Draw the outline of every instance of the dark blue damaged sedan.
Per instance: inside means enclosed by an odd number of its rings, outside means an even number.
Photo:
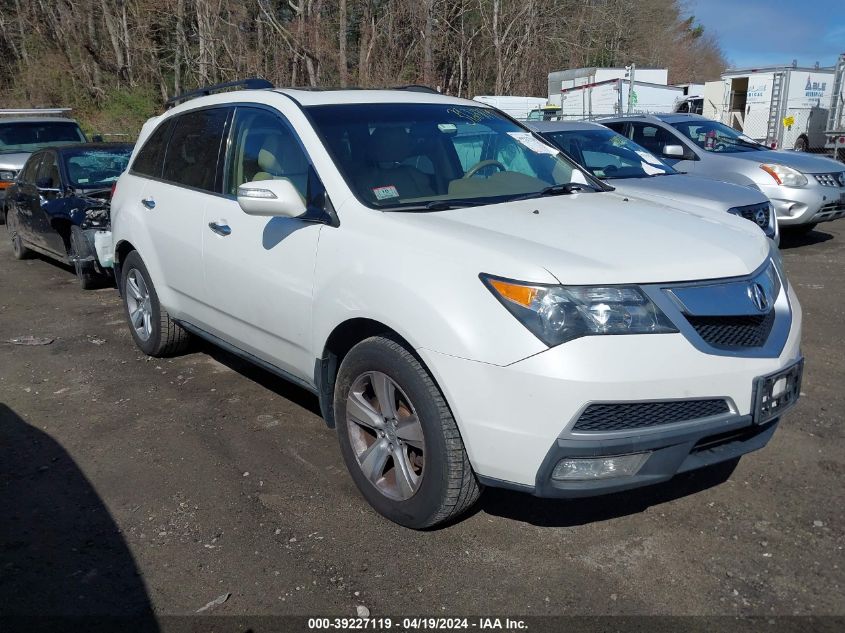
[[[19,173],[13,185],[7,189],[5,210],[7,227],[16,259],[23,259],[38,253],[73,266],[83,289],[98,287],[110,280],[110,270],[102,268],[97,260],[94,245],[96,231],[109,229],[109,208],[113,185],[126,168],[133,148],[131,144],[80,144],[42,149],[32,154]]]

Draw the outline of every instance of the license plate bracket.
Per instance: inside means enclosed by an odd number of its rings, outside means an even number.
[[[790,366],[768,375],[756,378],[754,383],[752,416],[755,424],[764,424],[781,415],[787,410],[794,406],[799,398],[803,373],[804,359],[802,358]]]

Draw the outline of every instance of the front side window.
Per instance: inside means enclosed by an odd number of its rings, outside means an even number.
[[[61,187],[61,180],[57,160],[55,154],[51,152],[46,154],[39,168],[36,182],[39,188],[46,189],[56,189]]]
[[[245,107],[236,109],[232,135],[232,149],[227,165],[226,193],[235,196],[239,186],[247,182],[277,179],[285,179],[292,183],[304,200],[308,200],[309,180],[312,170],[307,156],[290,129],[279,117],[263,109]]]
[[[211,192],[215,192],[215,183],[221,143],[229,110],[225,108],[210,108],[185,113],[176,117],[172,134],[165,153],[162,178],[172,183]]]
[[[347,183],[361,201],[372,208],[389,208],[393,210],[453,201],[463,206],[492,203],[544,194],[549,187],[585,181],[585,176],[555,148],[493,109],[459,104],[395,104],[356,104],[312,106],[306,109]]]
[[[674,128],[705,151],[717,153],[735,153],[766,150],[767,148],[741,133],[719,122],[699,119],[700,120],[685,121],[671,124]]]
[[[669,131],[657,125],[636,122],[631,123],[631,139],[637,144],[654,154],[663,154],[663,148],[667,145],[675,145],[679,144],[679,140]]]
[[[68,121],[21,121],[23,122],[4,123],[0,124],[0,153],[23,152],[29,152],[44,147],[87,142],[86,138],[76,123]]]
[[[68,149],[63,152],[63,159],[70,186],[76,188],[107,188],[118,179],[120,175],[126,168],[131,152],[131,146],[110,149]]]
[[[22,183],[30,184],[34,185],[39,167],[44,154],[33,154],[27,161],[21,173],[19,178]]]
[[[550,140],[571,158],[590,170],[596,177],[604,179],[643,178],[677,173],[674,169],[662,161],[653,154],[625,137],[609,129],[595,128],[590,129],[544,132],[543,136]]]

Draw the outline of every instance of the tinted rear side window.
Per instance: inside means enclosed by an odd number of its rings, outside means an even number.
[[[215,180],[221,143],[229,110],[225,108],[211,108],[187,113],[176,118],[172,135],[167,147],[162,178],[173,183],[208,191],[215,191]]]
[[[164,154],[166,148],[172,121],[168,120],[159,126],[148,139],[139,152],[132,165],[132,171],[138,174],[154,177],[161,177]]]

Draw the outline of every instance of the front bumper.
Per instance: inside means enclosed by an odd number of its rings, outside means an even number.
[[[763,193],[768,196],[775,208],[778,221],[781,226],[793,226],[834,220],[845,216],[845,188],[827,187],[818,184],[812,175],[808,175],[809,184],[805,187],[798,188],[765,185],[759,186]]]
[[[545,496],[583,496],[654,483],[681,472],[733,457],[764,446],[776,426],[751,427],[754,379],[782,369],[800,358],[801,309],[791,287],[787,292],[793,315],[784,347],[773,357],[755,357],[708,354],[695,347],[684,334],[667,334],[583,337],[504,367],[467,360],[425,349],[417,350],[434,375],[452,409],[476,474],[487,484],[510,487]],[[730,407],[725,414],[698,421],[676,423],[640,429],[586,434],[573,429],[580,413],[591,403],[654,401],[721,397]],[[550,481],[551,468],[563,456],[619,455],[636,451],[635,447],[652,447],[660,456],[641,473],[628,480],[606,480],[596,483],[559,486]],[[698,442],[713,435],[747,428],[750,435],[738,444],[711,451],[694,450]]]

